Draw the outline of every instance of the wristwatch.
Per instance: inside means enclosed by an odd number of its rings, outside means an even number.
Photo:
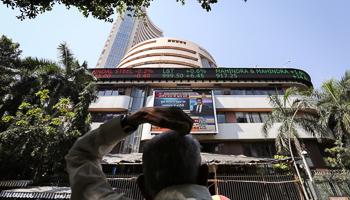
[[[128,115],[123,115],[120,122],[121,122],[121,126],[123,130],[126,134],[131,134],[137,130],[138,129],[138,125],[137,127],[131,126],[129,124],[128,125],[126,120]]]

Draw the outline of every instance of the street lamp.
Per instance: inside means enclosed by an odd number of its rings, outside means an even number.
[[[291,61],[289,60],[285,63],[284,64],[283,66],[285,67],[283,68],[287,68],[284,66]]]

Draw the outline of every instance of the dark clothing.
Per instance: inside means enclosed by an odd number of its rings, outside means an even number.
[[[211,113],[211,108],[210,110],[209,106],[202,104],[203,105],[195,105],[192,111],[191,112],[192,115],[199,116],[206,116],[211,115],[209,116],[213,115]],[[201,109],[200,107],[201,106]]]

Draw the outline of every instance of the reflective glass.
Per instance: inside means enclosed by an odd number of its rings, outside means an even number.
[[[97,117],[97,114],[93,113],[92,115],[91,113],[91,122],[95,122]]]
[[[246,114],[242,112],[236,112],[236,115],[237,123],[247,123],[248,122],[247,119]]]
[[[251,88],[246,88],[245,91],[245,95],[253,95],[253,92]]]
[[[245,93],[244,89],[232,89],[231,92],[232,95],[244,95]]]
[[[214,90],[214,94],[217,95],[221,95],[222,94],[221,90]]]
[[[132,17],[128,16],[128,14],[132,14],[132,12],[128,11],[127,11],[124,16],[124,20],[122,21],[115,39],[112,46],[110,54],[108,56],[105,67],[108,68],[113,68],[117,67],[117,66],[123,57],[126,50],[126,47],[133,25],[135,19]]]
[[[266,88],[262,88],[260,91],[261,95],[267,95],[267,91],[268,92]]]
[[[259,88],[254,88],[253,90],[253,94],[256,95],[261,95],[261,92]]]
[[[250,124],[251,123],[261,123],[261,122],[260,118],[259,113],[249,113]]]
[[[111,120],[113,118],[113,114],[106,114],[105,121],[105,122]]]
[[[201,57],[201,60],[203,68],[210,68],[210,65],[207,59],[203,57]]]
[[[104,122],[105,116],[105,114],[103,114],[99,113],[97,116],[96,122]]]
[[[282,89],[281,88],[277,88],[278,93],[279,95],[283,95],[284,93]]]
[[[232,95],[238,95],[238,90],[236,89],[232,89],[231,92]]]
[[[269,116],[269,114],[267,113],[260,113],[260,116],[263,124],[265,122]]]
[[[217,119],[218,123],[226,123],[226,117],[224,112],[217,112]]]
[[[112,92],[112,96],[118,96],[119,94],[117,89],[114,89]]]
[[[112,95],[112,91],[114,90],[111,89],[106,89],[105,96],[111,96]]]
[[[100,96],[103,96],[105,92],[105,90],[104,89],[100,89],[98,92]]]
[[[270,92],[268,93],[272,95],[277,92],[275,88],[269,88],[268,92]]]

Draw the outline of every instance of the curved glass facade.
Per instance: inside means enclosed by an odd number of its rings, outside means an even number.
[[[113,44],[110,52],[107,59],[106,63],[104,67],[107,68],[116,68],[120,62],[123,57],[126,50],[126,47],[129,40],[130,34],[134,24],[135,18],[130,16],[128,16],[128,14],[132,15],[132,12],[128,11],[127,11],[124,16],[124,20],[122,21],[119,29]]]
[[[211,68],[209,61],[205,58],[203,57],[201,57],[201,61],[203,68]]]

